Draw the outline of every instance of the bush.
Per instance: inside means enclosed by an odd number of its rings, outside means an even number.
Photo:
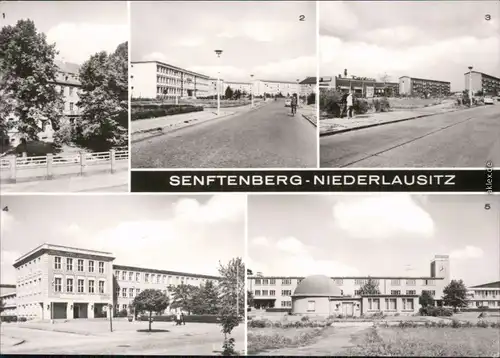
[[[367,101],[363,99],[355,99],[353,105],[353,109],[355,114],[363,114],[367,113],[370,107],[368,101]]]
[[[253,320],[247,323],[248,327],[255,328],[263,328],[270,327],[273,325],[271,321],[266,319],[263,319],[259,320]]]
[[[342,97],[341,93],[338,92],[332,89],[328,89],[330,90],[325,90],[320,93],[320,105],[321,111],[323,111],[334,117],[340,117],[341,113],[341,109],[340,105]]]
[[[306,101],[307,105],[315,104],[316,98],[316,94],[314,93],[312,93],[308,95]]]
[[[291,313],[291,309],[289,308],[269,308],[264,311],[269,312],[278,312],[287,313]]]
[[[132,121],[137,120],[153,118],[179,114],[203,111],[205,109],[201,106],[183,105],[166,105],[162,106],[154,105],[145,105],[132,111],[131,118]]]
[[[452,328],[458,328],[462,327],[462,326],[461,322],[455,319],[453,319],[451,325]]]
[[[57,152],[57,149],[54,143],[39,141],[26,141],[25,143],[21,143],[14,149],[17,154],[27,153],[27,156],[45,156],[48,154],[52,154]]]
[[[14,315],[3,315],[5,316],[0,316],[0,320],[1,322],[5,322],[9,323],[12,322],[16,322],[18,321],[18,317]]]
[[[128,315],[128,313],[126,309],[122,309],[124,310],[119,310],[121,311],[116,312],[114,316],[117,317],[127,317]]]
[[[218,323],[218,317],[215,315],[185,315],[183,320],[187,323],[191,322],[194,323]],[[158,315],[156,316],[152,316],[153,321],[166,322],[171,322],[175,321],[175,315]],[[140,321],[148,321],[149,317],[148,315],[144,315],[139,318]]]
[[[56,145],[59,145],[68,144],[74,141],[75,139],[75,135],[74,131],[73,126],[72,124],[68,122],[69,123],[64,123],[54,134],[53,138]]]
[[[18,321],[22,322],[26,322],[27,321],[27,317],[20,317],[19,316]]]
[[[373,104],[376,112],[388,112],[390,109],[390,104],[387,98],[377,98],[373,100]]]
[[[440,307],[428,306],[426,307],[421,307],[419,310],[420,315],[424,316],[443,317],[448,317],[453,315],[453,310],[448,308]]]
[[[307,316],[303,316],[301,319],[302,322],[308,322],[309,321],[309,317]]]

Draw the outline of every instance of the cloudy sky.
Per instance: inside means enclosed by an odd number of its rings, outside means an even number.
[[[390,76],[392,81],[397,82],[399,77],[405,75],[446,81],[450,81],[452,91],[464,90],[464,74],[471,65],[478,71],[500,77],[500,1],[419,1],[385,2],[381,1],[365,2],[334,2],[320,1],[320,76],[334,76],[348,69],[348,74],[376,78],[385,73]],[[484,20],[487,14],[491,15],[491,21]]]
[[[80,64],[87,60],[90,56],[100,51],[113,52],[120,43],[128,40],[129,36],[127,1],[108,1],[104,2],[92,1],[28,1],[24,2],[2,1],[0,5],[0,11],[6,14],[6,19],[0,19],[0,25],[15,25],[20,19],[29,19],[33,20],[38,31],[46,34],[49,43],[56,43],[59,54],[58,59]]]
[[[268,1],[250,2],[206,2],[196,1],[176,2],[135,2],[131,4],[131,57],[133,61],[150,60],[157,60],[215,77],[220,70],[222,79],[237,81],[249,81],[251,73],[261,79],[294,81],[307,76],[316,76],[316,6],[314,1],[302,2],[274,2]],[[219,60],[214,52],[217,49],[224,50]],[[301,15],[305,15],[305,21],[298,21]]]
[[[499,280],[500,230],[500,196],[414,195],[401,194],[385,195],[354,195],[255,195],[249,197],[248,220],[248,266],[254,273],[260,271],[265,275],[290,275],[305,276],[313,274],[323,274],[332,276],[375,275],[391,275],[430,276],[430,261],[437,255],[450,255],[450,269],[452,278],[462,278],[468,286]],[[492,208],[485,211],[485,203],[490,203]]]
[[[243,257],[245,245],[244,239],[245,197],[238,195],[201,196],[129,195],[35,196],[2,196],[2,208],[8,205],[9,212],[1,211],[1,283],[15,283],[15,277],[12,265],[15,260],[27,252],[44,243],[49,243],[112,252],[116,258],[115,263],[119,264],[202,274],[216,275],[219,259],[224,263],[235,257]]]

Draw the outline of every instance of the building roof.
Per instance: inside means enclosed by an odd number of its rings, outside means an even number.
[[[295,81],[285,81],[273,80],[269,80],[259,79],[257,80],[262,82],[277,83],[292,84],[296,84],[299,82]]]
[[[481,72],[477,71],[472,71],[464,73],[464,75],[469,75],[470,72],[480,74],[483,76],[485,76],[500,81],[500,78]]]
[[[443,280],[444,278],[437,277],[421,276],[341,276],[337,277],[330,277],[330,279],[338,280],[361,279],[380,279],[378,280],[385,279],[398,279],[413,280],[417,279],[428,280]],[[304,276],[260,276],[255,275],[251,276],[247,276],[248,279],[304,279]]]
[[[299,283],[294,292],[293,296],[324,296],[331,297],[342,296],[342,292],[333,282],[329,277],[322,275],[313,275],[307,277]]]
[[[160,64],[164,66],[169,67],[173,69],[193,75],[205,78],[206,79],[210,79],[211,77],[207,75],[202,74],[192,71],[179,67],[172,65],[166,63],[161,61],[152,60],[150,61],[131,61],[130,63],[131,65],[136,64],[151,63],[155,63]]]
[[[79,86],[81,85],[79,78],[79,71],[81,66],[77,64],[73,63],[56,60],[55,63],[59,70],[56,76],[56,83]]]
[[[497,282],[492,282],[484,284],[473,286],[469,288],[500,288],[500,281],[495,281]]]
[[[79,71],[81,66],[75,63],[68,62],[56,60],[54,62],[61,72],[68,73],[79,74]]]
[[[317,78],[315,77],[307,77],[307,78],[300,82],[298,83],[301,84],[317,84]]]
[[[209,275],[197,274],[182,272],[154,269],[122,265],[115,265],[114,263],[113,268],[115,270],[130,271],[134,271],[150,273],[170,275],[199,278],[218,280],[221,278],[220,277]]]

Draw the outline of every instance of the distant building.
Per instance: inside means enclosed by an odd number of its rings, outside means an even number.
[[[223,94],[229,86],[233,91],[239,90],[241,93],[245,93],[249,95],[251,94],[252,85],[251,82],[242,82],[230,81],[227,81],[223,82]]]
[[[468,288],[468,302],[469,308],[473,308],[486,307],[491,308],[500,309],[500,281],[495,281],[497,282],[493,282],[474,286]]]
[[[341,92],[347,92],[351,89],[358,96],[364,97],[389,96],[399,96],[399,83],[387,82],[381,82],[371,78],[353,76],[349,77],[331,76],[320,77],[319,84],[319,89],[336,89]]]
[[[30,319],[68,319],[106,317],[110,306],[116,311],[126,310],[130,315],[131,311],[130,305],[135,297],[141,292],[147,289],[158,289],[169,295],[172,303],[172,292],[168,291],[169,286],[176,286],[186,284],[197,286],[208,281],[217,283],[219,278],[215,276],[203,275],[119,265],[113,265],[114,257],[111,253],[79,248],[48,244],[43,244],[16,260],[13,265],[16,270],[16,285],[2,285],[1,297],[6,300],[8,310],[6,314],[13,314]],[[178,311],[168,306],[167,311]],[[9,286],[7,291],[3,286]]]
[[[0,315],[5,316],[11,316],[16,315],[16,284],[0,284],[0,299],[3,303],[3,309]]]
[[[132,98],[146,98],[151,99],[155,98],[171,100],[178,98],[189,98],[204,97],[208,96],[210,85],[210,77],[205,75],[158,61],[137,61],[130,64],[130,86]]]
[[[465,89],[469,91],[471,81],[473,94],[475,94],[481,90],[485,95],[491,95],[495,96],[500,95],[500,78],[495,77],[487,74],[475,71],[471,71],[464,74]]]
[[[385,276],[335,277],[306,279],[308,283],[304,286],[300,286],[305,277],[279,276],[269,276],[257,275],[247,277],[249,290],[253,293],[253,304],[255,308],[281,308],[290,311],[295,303],[302,313],[307,302],[312,300],[311,297],[327,297],[328,300],[321,299],[323,303],[317,302],[322,307],[320,312],[341,313],[336,309],[347,310],[343,315],[360,315],[363,311],[362,307],[371,312],[375,310],[397,313],[406,312],[413,313],[417,310],[415,298],[421,295],[423,291],[429,292],[434,298],[437,304],[442,304],[443,288],[450,283],[449,255],[436,255],[430,265],[430,276]],[[378,285],[381,295],[361,296],[359,290],[369,279],[373,279]],[[298,298],[302,295],[308,299]],[[333,300],[335,303],[325,303]],[[311,313],[316,312],[306,309]]]
[[[64,107],[63,112],[63,122],[68,119],[70,123],[74,123],[82,113],[77,105],[81,88],[81,84],[79,80],[79,73],[80,65],[72,63],[59,61],[54,61],[58,69],[55,80],[52,83],[56,85],[56,90],[63,94]],[[38,119],[37,124],[42,130],[38,135],[39,140],[52,142],[54,131],[48,119]],[[19,145],[24,135],[18,132],[16,128],[14,128],[8,132],[7,136],[2,138],[2,142],[3,146],[15,147]],[[15,122],[17,119],[14,115],[10,115],[6,120]]]
[[[307,77],[307,78],[299,82],[300,88],[300,96],[302,97],[306,97],[310,95],[312,93],[316,93],[317,91],[317,78],[315,77]]]
[[[399,80],[399,92],[401,95],[414,96],[438,97],[442,97],[450,95],[450,82],[427,79],[415,78],[407,76],[402,76]]]
[[[299,81],[291,82],[293,81],[288,81],[266,80],[258,79],[253,82],[253,90],[254,96],[264,96],[264,94],[268,94],[272,96],[278,95],[280,94],[284,96],[291,96],[295,93],[300,94],[301,87],[300,86]]]

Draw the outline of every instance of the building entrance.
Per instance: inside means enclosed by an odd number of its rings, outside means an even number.
[[[88,318],[88,303],[74,303],[73,306],[73,317],[74,319],[83,318]]]
[[[352,302],[343,302],[342,305],[342,311],[344,316],[347,317],[352,317],[354,314],[354,306]]]

